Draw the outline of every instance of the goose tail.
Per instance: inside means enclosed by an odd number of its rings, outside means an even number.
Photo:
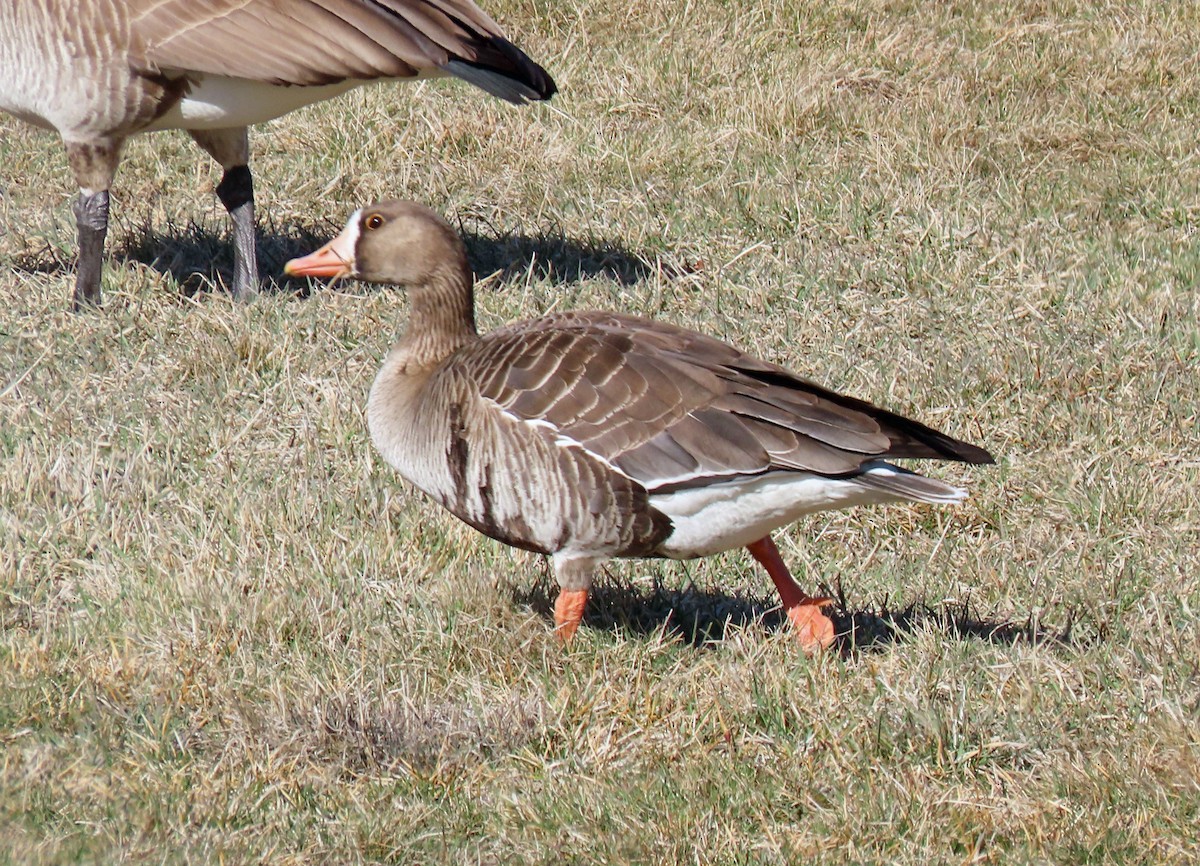
[[[891,464],[876,460],[864,467],[864,471],[854,479],[862,484],[898,498],[932,504],[949,504],[963,502],[968,494],[966,489],[952,486],[936,479],[921,475]]]

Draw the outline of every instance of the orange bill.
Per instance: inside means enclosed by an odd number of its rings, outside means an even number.
[[[354,247],[357,237],[357,231],[351,232],[350,226],[330,242],[311,254],[288,261],[284,267],[284,272],[290,276],[331,277],[348,277],[353,275],[354,267]]]

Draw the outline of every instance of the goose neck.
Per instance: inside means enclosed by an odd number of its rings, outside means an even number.
[[[463,345],[478,339],[474,313],[473,279],[469,269],[464,262],[460,268],[449,268],[437,273],[425,284],[409,291],[411,309],[409,323],[402,341],[409,363],[421,366],[433,366],[444,360]]]

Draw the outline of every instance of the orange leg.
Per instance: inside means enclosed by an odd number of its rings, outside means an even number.
[[[563,643],[569,642],[575,634],[582,620],[588,597],[588,590],[568,590],[562,589],[556,599],[554,615],[557,635]]]
[[[830,645],[834,639],[835,633],[832,621],[821,612],[820,608],[831,603],[829,598],[816,598],[806,595],[792,577],[769,534],[746,547],[757,561],[763,565],[774,582],[786,613],[805,652],[814,653]]]

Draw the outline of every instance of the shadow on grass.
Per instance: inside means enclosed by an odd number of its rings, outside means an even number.
[[[615,241],[600,239],[576,240],[554,232],[532,235],[509,233],[494,237],[462,230],[472,268],[479,277],[499,272],[499,284],[533,277],[561,284],[602,276],[625,285],[636,283],[661,267],[651,254],[640,254]],[[190,221],[181,225],[171,223],[160,229],[145,224],[122,244],[114,244],[108,253],[114,262],[137,262],[172,278],[188,296],[205,291],[225,291],[231,280],[233,260],[229,235]],[[342,224],[279,227],[261,223],[258,232],[258,261],[262,292],[289,293],[305,298],[323,282],[285,277],[282,266],[290,259],[313,251],[336,235]],[[74,269],[74,259],[64,259],[58,251],[49,247],[15,256],[12,267],[24,273],[67,274]]]
[[[697,647],[723,640],[728,631],[758,624],[771,633],[790,627],[776,596],[735,595],[690,586],[679,590],[665,588],[657,579],[650,588],[635,586],[609,575],[592,586],[583,626],[643,636],[662,632]],[[858,607],[848,601],[840,585],[834,592],[825,586],[820,590],[835,600],[826,611],[836,626],[836,647],[845,656],[857,651],[881,651],[924,628],[957,639],[970,639],[1005,645],[1027,642],[1036,645],[1078,646],[1084,642],[1073,635],[1071,621],[1060,631],[1047,630],[1031,618],[1024,623],[993,619],[972,610],[969,601],[935,608],[917,600],[902,608],[891,608],[886,600],[876,607]],[[530,607],[534,612],[552,622],[557,588],[549,578],[531,587],[513,587],[510,591],[514,602]]]
[[[499,284],[526,279],[528,274],[560,285],[603,276],[624,285],[635,284],[660,268],[652,254],[639,254],[619,242],[600,239],[576,240],[554,232],[531,235],[511,233],[493,237],[467,230],[461,230],[471,265],[478,277],[499,272]],[[232,247],[227,233],[190,222],[184,225],[169,224],[161,230],[145,225],[122,244],[114,245],[109,253],[113,261],[140,263],[174,279],[188,296],[203,291],[226,290],[232,274]],[[336,235],[343,226],[331,222],[327,225],[280,227],[261,224],[257,235],[261,291],[307,296],[322,283],[285,277],[282,266],[290,259],[313,251]],[[49,247],[16,256],[13,269],[27,273],[62,274],[71,272],[75,264]]]
[[[58,250],[48,244],[44,244],[39,248],[32,251],[25,251],[14,254],[10,259],[9,267],[16,272],[29,275],[58,275],[72,273],[74,268],[74,261],[70,259],[64,259]]]

